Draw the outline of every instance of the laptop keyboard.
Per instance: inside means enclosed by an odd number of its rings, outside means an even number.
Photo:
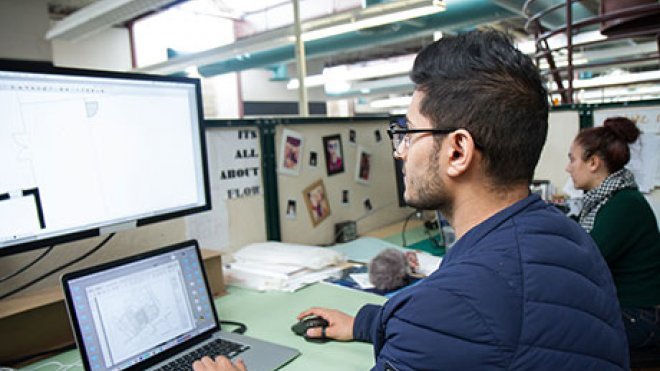
[[[213,359],[217,356],[222,355],[231,358],[249,349],[248,345],[236,343],[226,340],[216,339],[195,350],[180,357],[157,369],[157,371],[166,370],[188,370],[192,369],[192,363],[197,360],[205,356],[208,356]]]

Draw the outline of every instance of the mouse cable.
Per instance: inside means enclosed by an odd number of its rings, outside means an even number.
[[[23,290],[30,287],[55,273],[60,271],[82,260],[91,255],[97,251],[107,243],[116,233],[111,233],[100,243],[95,247],[86,253],[77,258],[76,258],[69,262],[59,266],[42,275],[27,283],[11,291],[0,296],[0,301]]]
[[[23,267],[19,269],[15,272],[0,278],[0,283],[4,282],[16,276],[25,271],[34,265],[41,260],[52,251],[52,250],[55,245],[52,245],[49,247],[36,258],[32,261],[27,264]]]
[[[232,332],[240,334],[244,334],[247,330],[247,326],[244,324],[239,322],[231,321],[221,321],[223,320],[219,321],[221,325],[226,325],[235,326],[239,327],[235,329]]]

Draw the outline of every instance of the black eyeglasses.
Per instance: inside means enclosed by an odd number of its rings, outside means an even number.
[[[389,137],[392,143],[395,154],[400,155],[404,153],[410,146],[412,138],[409,134],[422,133],[428,133],[433,135],[444,134],[448,134],[461,128],[446,128],[412,129],[402,128],[399,122],[391,122],[387,131]]]

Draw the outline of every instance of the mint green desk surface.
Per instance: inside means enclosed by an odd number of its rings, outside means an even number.
[[[369,370],[374,363],[372,344],[357,342],[328,342],[323,344],[311,343],[292,333],[290,326],[296,322],[295,315],[312,306],[320,306],[338,309],[354,315],[362,305],[367,303],[382,304],[387,298],[373,294],[323,283],[318,283],[292,293],[270,292],[263,293],[231,286],[227,287],[229,294],[215,300],[220,320],[238,321],[246,324],[248,328],[246,335],[299,349],[302,354],[281,369],[286,371],[333,370]],[[83,370],[78,350],[72,350],[27,366],[24,370],[54,371],[59,370]],[[233,330],[230,326],[226,330]]]

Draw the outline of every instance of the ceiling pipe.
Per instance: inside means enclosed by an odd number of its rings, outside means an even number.
[[[511,12],[500,7],[487,0],[448,1],[447,9],[443,12],[398,23],[399,29],[382,32],[366,30],[352,32],[322,39],[307,41],[305,45],[306,57],[315,58],[382,45],[431,34],[437,30],[458,29],[494,21],[513,16]],[[288,44],[280,47],[248,53],[216,62],[198,66],[199,73],[205,77],[255,68],[265,67],[273,64],[292,62],[295,58],[294,44]]]
[[[299,99],[298,106],[298,111],[301,117],[309,117],[309,112],[307,90],[305,83],[305,78],[307,73],[305,53],[305,45],[302,39],[300,12],[300,0],[293,0],[294,16],[294,26],[296,42],[295,41],[296,60],[297,72],[299,84],[298,95]]]
[[[118,24],[128,21],[146,13],[172,6],[181,2],[181,0],[99,0],[84,7],[78,10],[54,24],[48,31],[45,36],[45,40],[62,39],[72,42],[76,42]]]

